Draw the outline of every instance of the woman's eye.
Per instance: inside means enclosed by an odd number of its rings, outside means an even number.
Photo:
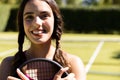
[[[34,19],[34,17],[32,16],[27,16],[26,15],[25,20],[30,21]]]
[[[50,15],[47,14],[43,14],[45,15],[41,15],[41,19],[45,19]]]

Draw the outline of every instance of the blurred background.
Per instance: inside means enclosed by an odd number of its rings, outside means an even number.
[[[56,0],[59,5],[62,14],[64,19],[65,23],[64,31],[67,32],[87,33],[95,33],[106,34],[110,33],[111,34],[115,34],[120,33],[120,20],[119,22],[120,16],[120,0]],[[0,0],[0,23],[2,23],[0,29],[0,31],[16,31],[17,29],[16,24],[16,18],[18,7],[21,1],[22,0]]]
[[[72,54],[78,55],[83,61],[85,65],[87,76],[87,80],[120,80],[120,30],[120,0],[56,0],[60,8],[63,18],[65,24],[64,27],[64,33],[62,37],[62,49],[67,51]],[[17,50],[17,32],[18,30],[16,24],[16,18],[19,5],[21,1],[22,0],[0,0],[0,63],[6,56],[10,56],[15,54]],[[26,41],[25,45],[26,47],[28,43]]]

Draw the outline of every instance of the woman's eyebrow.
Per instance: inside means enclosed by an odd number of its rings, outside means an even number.
[[[49,14],[51,13],[47,11],[44,11],[40,12],[40,14]]]
[[[24,13],[24,16],[29,14],[33,14],[33,12],[28,12]]]
[[[48,11],[42,11],[40,12],[41,16],[43,14],[50,14],[50,12]],[[32,14],[34,14],[34,12],[26,12],[22,15],[24,16]]]

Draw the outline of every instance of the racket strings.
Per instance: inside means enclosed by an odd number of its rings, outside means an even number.
[[[52,64],[48,62],[40,62],[36,61],[38,62],[32,62],[27,64],[27,67],[25,73],[31,80],[52,80],[55,74],[58,70],[57,66],[56,68],[55,65]]]

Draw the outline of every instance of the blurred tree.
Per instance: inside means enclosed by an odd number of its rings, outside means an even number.
[[[8,3],[8,0],[1,0],[2,3]]]
[[[0,0],[1,3],[10,4],[18,4],[23,0]]]
[[[67,0],[67,3],[70,4],[74,3],[76,1],[74,0]]]
[[[119,4],[120,4],[120,0],[104,0],[104,4],[114,4],[112,5],[116,4],[114,5]]]
[[[60,5],[62,4],[62,0],[56,0],[57,4]]]
[[[117,4],[120,5],[120,0],[113,0],[113,4]]]
[[[21,3],[21,0],[16,0],[16,3],[19,4]]]
[[[8,3],[12,4],[16,4],[17,0],[8,0]]]
[[[112,4],[113,2],[113,0],[104,0],[104,4]]]
[[[75,5],[79,5],[81,1],[82,0],[67,0],[67,4]]]

